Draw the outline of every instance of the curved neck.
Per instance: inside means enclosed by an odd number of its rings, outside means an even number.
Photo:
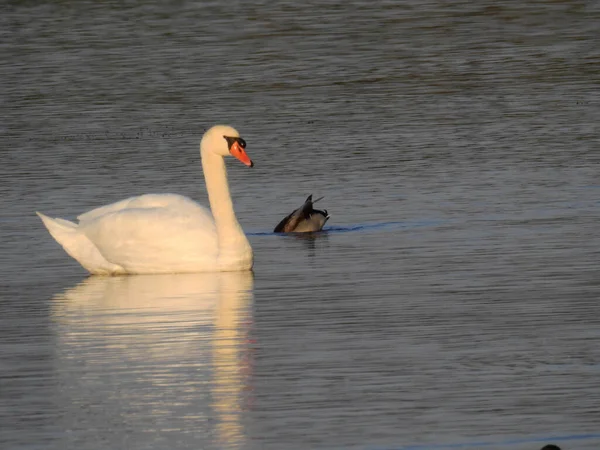
[[[225,164],[223,157],[205,149],[201,145],[201,155],[203,168],[211,210],[215,221],[218,238],[220,258],[221,264],[227,264],[227,260],[237,260],[239,255],[245,255],[249,246],[247,239],[235,215],[229,189]]]
[[[201,150],[202,163],[210,205],[219,235],[222,228],[224,230],[231,227],[239,226],[235,214],[230,194],[224,158],[211,152],[207,151]]]

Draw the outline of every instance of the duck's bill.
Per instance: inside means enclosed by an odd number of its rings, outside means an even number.
[[[231,145],[230,150],[231,155],[249,167],[253,167],[254,164],[246,152],[237,141]]]

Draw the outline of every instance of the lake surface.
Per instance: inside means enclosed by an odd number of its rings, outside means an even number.
[[[599,4],[592,2],[526,2],[364,1],[342,2],[182,1],[160,5],[135,0],[127,3],[14,1],[1,6],[0,245],[0,449],[457,449],[538,449],[551,441],[566,449],[600,449],[600,85]],[[92,278],[55,243],[34,212],[73,219],[81,212],[130,196],[151,192],[174,192],[208,203],[197,150],[203,131],[215,123],[230,123],[242,133],[256,168],[227,161],[236,212],[254,248],[254,273],[172,275]],[[332,214],[325,233],[311,237],[272,235],[272,228],[311,193],[326,197],[318,204]]]

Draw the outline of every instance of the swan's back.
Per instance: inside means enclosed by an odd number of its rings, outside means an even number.
[[[148,194],[130,198],[92,210],[79,216],[79,224],[60,219],[53,219],[40,214],[47,228],[64,249],[84,267],[94,274],[200,272],[214,270],[219,257],[218,239],[213,218],[209,211],[187,197],[173,194]]]
[[[84,222],[93,220],[110,213],[122,211],[129,209],[145,209],[166,208],[186,210],[190,210],[201,209],[212,222],[212,217],[208,211],[192,200],[184,196],[176,194],[143,194],[145,195],[135,196],[111,204],[96,208],[78,216],[80,224]]]
[[[116,263],[130,273],[193,272],[207,270],[214,267],[219,252],[216,231],[213,219],[208,211],[188,198],[172,194],[148,194],[138,197],[134,197],[93,210],[80,216],[80,229],[107,260]]]

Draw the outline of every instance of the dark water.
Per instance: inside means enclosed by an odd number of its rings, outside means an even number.
[[[600,174],[600,81],[599,8],[596,2],[366,2],[173,2],[5,2],[0,15],[2,97],[0,187],[0,449],[439,449],[462,448],[526,450],[554,442],[568,449],[600,449]],[[69,218],[94,207],[145,192],[176,192],[207,203],[197,148],[204,129],[222,121],[240,129],[256,166],[252,171],[230,161],[229,172],[238,218],[249,235],[256,259],[255,274],[232,274],[91,278],[50,238],[34,211]],[[270,234],[272,228],[310,193],[325,197],[321,204],[332,214],[328,232],[311,239]]]

